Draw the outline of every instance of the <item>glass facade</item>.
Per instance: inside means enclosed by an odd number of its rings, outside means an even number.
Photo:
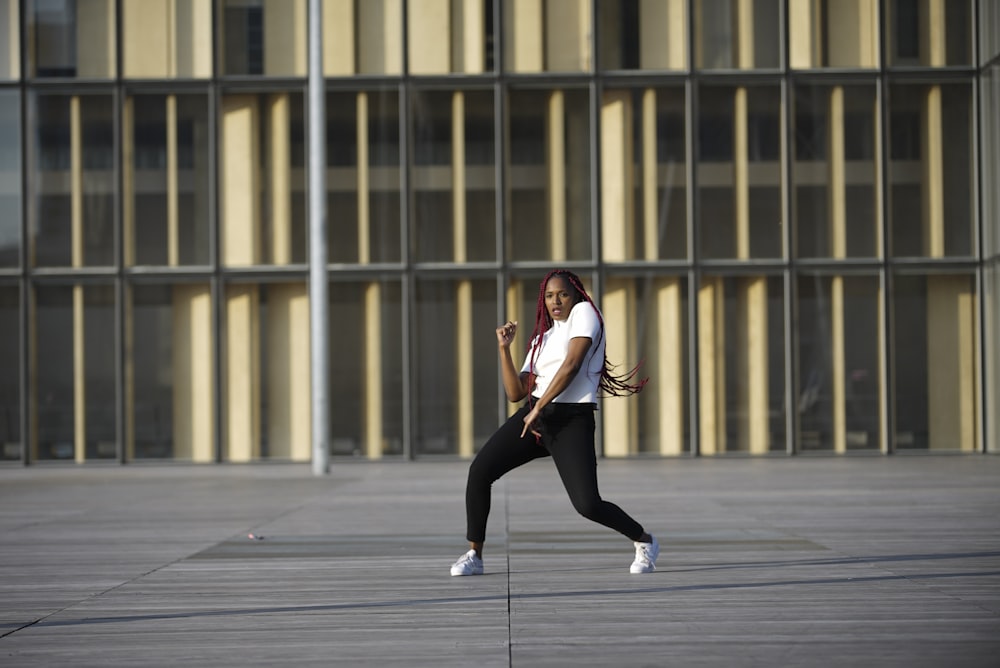
[[[500,385],[493,329],[508,318],[521,321],[517,358],[533,323],[538,281],[550,268],[567,267],[581,275],[605,315],[610,361],[629,368],[639,361],[650,382],[638,397],[603,401],[598,442],[604,457],[996,451],[1000,436],[1000,7],[980,0],[323,0],[322,18],[325,119],[329,341],[310,341],[307,95],[307,0],[0,0],[0,459],[10,464],[57,461],[308,461],[312,455],[311,346],[328,347],[331,455],[366,459],[470,457],[511,410]]]

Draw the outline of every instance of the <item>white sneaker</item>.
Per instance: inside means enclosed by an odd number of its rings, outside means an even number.
[[[656,538],[652,536],[652,542],[648,543],[636,542],[634,544],[636,550],[635,559],[630,567],[630,573],[635,574],[649,573],[655,571],[655,562],[659,553],[659,544]]]
[[[482,575],[484,571],[482,559],[477,556],[475,550],[471,550],[465,554],[451,566],[451,576]]]

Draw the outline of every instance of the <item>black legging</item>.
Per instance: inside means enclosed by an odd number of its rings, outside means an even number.
[[[595,421],[593,404],[552,404],[545,406],[539,430],[542,434],[541,443],[530,432],[521,438],[524,417],[529,411],[529,405],[523,406],[500,427],[479,451],[470,466],[466,491],[467,525],[467,541],[484,543],[488,516],[490,509],[492,483],[508,472],[532,460],[551,455],[574,508],[583,516],[619,532],[635,542],[644,534],[642,526],[615,504],[602,499],[599,493],[596,472],[597,463],[594,445]]]

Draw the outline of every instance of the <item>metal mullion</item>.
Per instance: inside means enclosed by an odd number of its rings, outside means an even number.
[[[589,136],[590,159],[589,163],[590,195],[590,220],[591,262],[593,266],[591,273],[592,290],[597,296],[598,303],[603,302],[605,278],[605,265],[602,246],[604,224],[602,206],[601,152],[602,138],[602,111],[604,86],[600,67],[597,62],[600,51],[600,43],[597,2],[590,2],[591,65],[590,82],[588,86],[590,123]],[[604,458],[604,430],[603,411],[597,411],[595,425],[595,443],[598,457]],[[631,136],[624,139],[631,142]]]
[[[879,110],[879,150],[881,158],[879,169],[881,184],[881,264],[879,272],[879,284],[882,300],[880,317],[884,338],[881,349],[879,415],[881,444],[880,449],[883,454],[888,455],[895,453],[895,399],[893,387],[894,347],[892,343],[893,327],[892,291],[893,283],[889,261],[891,254],[891,240],[889,224],[890,207],[890,173],[888,89],[889,85],[887,74],[888,47],[885,30],[879,30],[878,38],[880,54],[878,83],[876,93]],[[878,4],[879,25],[883,27],[887,13],[883,2]]]
[[[792,129],[794,117],[791,70],[789,60],[788,0],[781,3],[781,49],[780,58],[785,74],[780,85],[781,107],[782,112],[780,117],[782,143],[781,158],[782,188],[781,207],[784,224],[782,238],[782,254],[786,265],[783,271],[783,291],[784,373],[785,447],[787,455],[797,455],[799,435],[799,418],[794,399],[797,395],[798,361],[798,344],[797,333],[794,323],[798,322],[797,275],[795,252],[795,227],[792,223],[791,211],[792,185],[791,172],[792,156],[794,151]]]
[[[28,77],[27,18],[24,11],[19,11],[18,31],[20,60],[20,76],[17,85],[19,93],[18,107],[20,114],[19,122],[20,174],[20,189],[21,195],[19,265],[18,277],[19,313],[18,330],[19,334],[18,389],[20,396],[19,408],[20,454],[20,463],[24,468],[31,464],[31,444],[33,436],[30,417],[34,403],[30,398],[32,383],[29,360],[34,348],[34,342],[30,339],[31,297],[29,267],[31,258],[29,221],[34,207],[30,194],[28,175],[34,171],[29,154],[28,111],[29,92],[27,82]]]
[[[494,156],[495,217],[494,222],[495,248],[495,258],[500,268],[496,285],[496,323],[507,321],[507,293],[510,283],[510,271],[508,262],[506,238],[506,219],[509,208],[507,198],[507,120],[506,88],[503,76],[504,45],[502,18],[500,2],[493,2],[493,30],[494,60],[493,64]],[[498,424],[502,424],[507,414],[507,399],[501,383],[496,387],[497,416]]]
[[[222,314],[224,299],[221,266],[221,227],[219,201],[219,152],[220,97],[223,93],[219,73],[221,62],[218,44],[214,43],[214,36],[218,34],[220,10],[211,12],[213,42],[211,55],[212,67],[208,100],[208,142],[209,146],[208,165],[210,187],[208,196],[209,236],[209,259],[211,271],[209,278],[211,309],[211,348],[213,356],[213,380],[212,394],[214,407],[213,416],[213,460],[218,463],[222,461],[225,434],[224,415],[223,367],[222,354],[223,319]]]
[[[415,423],[418,413],[411,404],[419,394],[413,391],[412,383],[416,375],[414,366],[417,358],[413,333],[415,318],[415,272],[411,255],[412,242],[410,176],[410,162],[411,158],[409,122],[410,116],[410,89],[413,83],[409,70],[409,0],[402,0],[401,20],[402,70],[396,84],[398,92],[398,119],[400,186],[400,256],[403,268],[401,276],[401,317],[403,337],[402,356],[403,459],[412,461],[416,458],[417,450],[413,441],[417,431]]]
[[[124,243],[124,171],[127,167],[124,163],[123,111],[124,99],[122,30],[123,0],[115,0],[115,81],[112,95],[113,109],[112,113],[114,170],[113,180],[116,184],[117,196],[113,198],[113,252],[115,272],[114,283],[114,326],[115,336],[114,349],[115,371],[114,378],[115,390],[114,403],[116,442],[116,457],[119,464],[126,463],[126,427],[127,423],[126,408],[126,367],[128,363],[125,352],[127,327],[125,301],[127,295],[123,271],[125,254]]]
[[[687,63],[689,76],[685,79],[685,109],[687,129],[685,136],[685,166],[687,185],[685,199],[687,214],[687,254],[686,259],[689,263],[688,278],[688,303],[687,307],[689,410],[689,452],[692,457],[699,457],[701,453],[700,442],[700,371],[698,350],[699,328],[698,292],[701,280],[700,255],[700,226],[696,223],[699,214],[696,144],[695,139],[699,128],[698,115],[699,71],[695,66],[695,14],[692,2],[687,13]]]

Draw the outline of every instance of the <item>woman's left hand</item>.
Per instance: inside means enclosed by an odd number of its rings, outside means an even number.
[[[524,426],[521,435],[522,439],[529,431],[538,439],[541,439],[541,434],[537,429],[533,428],[534,423],[539,419],[540,411],[536,406],[529,411],[529,413],[523,418]]]

